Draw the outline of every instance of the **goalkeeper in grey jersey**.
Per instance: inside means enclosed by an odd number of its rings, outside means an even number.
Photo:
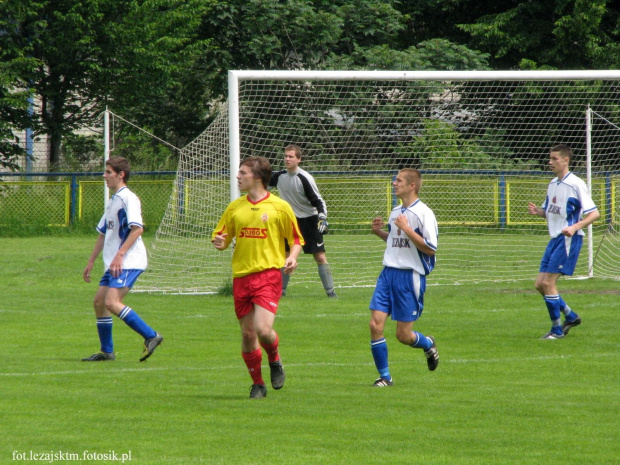
[[[270,186],[277,187],[280,197],[288,202],[292,207],[298,222],[305,244],[303,250],[305,254],[312,254],[318,266],[318,272],[324,288],[328,297],[336,297],[331,269],[326,259],[323,235],[328,232],[327,213],[326,204],[317,187],[314,178],[307,172],[299,167],[302,153],[301,148],[296,145],[288,145],[284,150],[285,170],[274,172],[270,182]],[[283,273],[283,295],[286,295],[286,289],[290,275]]]

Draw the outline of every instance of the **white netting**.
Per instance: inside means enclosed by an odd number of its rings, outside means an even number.
[[[326,253],[332,269],[336,286],[373,286],[381,265],[384,243],[369,232],[373,216],[386,216],[396,202],[390,180],[400,167],[415,167],[423,172],[422,198],[437,214],[440,232],[437,268],[429,277],[429,283],[450,283],[493,280],[534,279],[548,237],[544,219],[527,215],[528,201],[542,204],[552,174],[547,167],[549,148],[560,142],[572,147],[575,155],[571,168],[586,180],[586,114],[589,106],[593,111],[592,136],[592,194],[603,216],[594,227],[595,275],[619,277],[619,227],[620,137],[620,80],[535,81],[513,79],[509,81],[423,80],[348,81],[244,80],[239,81],[239,140],[241,157],[259,155],[269,158],[276,169],[283,169],[283,147],[294,142],[305,150],[301,166],[313,174],[329,209],[330,234],[326,236]],[[151,269],[141,280],[140,289],[176,292],[215,291],[230,278],[230,253],[214,250],[209,235],[230,200],[228,114],[225,110],[203,134],[183,149],[175,187],[165,217],[150,249]],[[320,281],[312,256],[303,256],[289,285]],[[576,275],[588,275],[588,256],[585,244]]]

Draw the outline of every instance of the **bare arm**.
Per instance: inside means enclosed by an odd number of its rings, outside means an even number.
[[[299,244],[293,244],[290,248],[290,252],[288,257],[286,258],[284,266],[284,273],[289,274],[293,273],[293,272],[297,267],[297,259],[303,247]]]
[[[89,259],[86,267],[83,272],[83,277],[84,281],[88,283],[91,282],[91,272],[95,262],[97,258],[103,249],[104,244],[105,240],[105,235],[100,234],[96,241],[94,248]]]
[[[567,227],[562,230],[562,234],[567,237],[571,237],[578,231],[590,225],[600,217],[600,213],[598,210],[594,210],[585,216],[582,220],[575,224]]]
[[[382,217],[378,217],[372,220],[371,229],[372,233],[376,235],[381,238],[386,243],[389,235],[388,231],[384,230],[385,224]]]

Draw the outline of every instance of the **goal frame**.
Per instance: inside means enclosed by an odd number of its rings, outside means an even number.
[[[371,81],[377,80],[386,81],[446,81],[457,80],[480,81],[512,80],[521,81],[590,80],[602,79],[600,80],[620,79],[620,70],[556,70],[534,71],[321,71],[301,70],[297,71],[287,70],[229,70],[228,75],[229,148],[230,170],[230,197],[231,201],[241,196],[236,181],[240,160],[239,83],[245,80],[298,81],[341,81],[348,80]],[[587,175],[586,182],[588,189],[592,192],[591,165],[591,114],[589,106],[585,112],[586,140],[586,163]],[[594,243],[592,236],[592,225],[589,224],[587,237],[588,263],[588,277],[593,277]]]

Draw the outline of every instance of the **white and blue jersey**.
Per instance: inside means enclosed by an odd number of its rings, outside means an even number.
[[[424,295],[426,287],[426,277],[433,269],[435,265],[435,257],[421,252],[404,232],[393,224],[400,214],[406,215],[410,227],[424,239],[425,244],[433,250],[437,250],[438,236],[438,230],[436,218],[432,210],[418,199],[409,207],[399,206],[393,209],[388,220],[388,228],[389,234],[387,239],[383,262],[384,267],[378,279],[370,304],[369,309],[387,313],[393,320],[407,322],[417,320],[421,315],[424,305]]]
[[[103,260],[106,271],[129,234],[132,226],[143,227],[140,199],[124,185],[111,197],[106,206],[105,212],[98,224],[97,229],[99,233],[105,235],[105,239],[103,251]],[[140,236],[124,256],[122,270],[145,270],[147,266],[147,252],[141,237]]]
[[[433,269],[435,265],[435,255],[430,256],[420,251],[404,232],[397,228],[394,224],[399,215],[404,214],[407,218],[410,227],[423,238],[427,246],[434,250],[437,250],[438,236],[438,230],[436,218],[433,211],[419,199],[408,207],[398,206],[393,209],[388,220],[388,228],[389,234],[383,260],[383,266],[401,269],[411,269],[422,275],[428,275]]]
[[[583,180],[570,172],[561,180],[555,178],[550,182],[548,187],[547,196],[542,206],[546,216],[550,237],[555,238],[562,234],[562,230],[567,226],[571,226],[579,222],[583,216],[597,209]],[[584,232],[580,229],[576,234],[583,236]]]

